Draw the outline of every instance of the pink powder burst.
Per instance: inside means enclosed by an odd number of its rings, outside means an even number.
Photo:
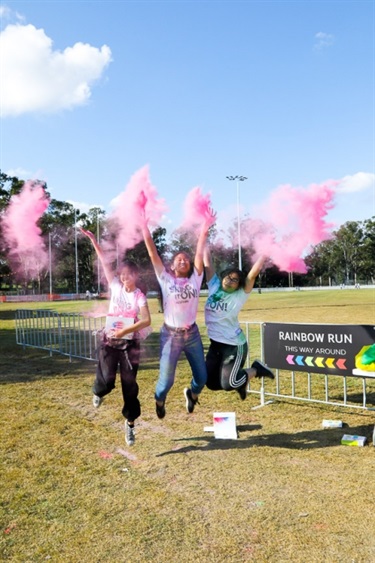
[[[257,220],[248,219],[245,223],[241,235],[243,244],[252,244],[257,254],[266,254],[281,271],[291,272],[306,273],[307,269],[303,257],[308,252],[312,245],[316,245],[331,236],[331,230],[334,225],[326,221],[327,212],[334,207],[334,189],[338,182],[334,180],[329,180],[321,184],[312,184],[306,189],[293,187],[289,185],[281,185],[273,192],[268,200],[256,209],[256,215],[262,218]]]
[[[150,227],[158,225],[167,208],[163,199],[159,198],[156,189],[151,183],[149,175],[149,167],[146,165],[137,171],[131,178],[123,193],[117,198],[115,208],[110,217],[110,219],[117,228],[117,243],[121,251],[132,248],[143,239],[140,227],[145,221]]]
[[[8,247],[9,257],[16,275],[25,279],[32,279],[39,275],[40,271],[48,266],[48,254],[41,236],[41,230],[38,225],[38,221],[49,206],[50,201],[46,194],[45,189],[43,184],[37,181],[28,180],[24,185],[20,193],[12,197],[7,209],[1,221],[6,245]]]
[[[186,230],[199,228],[206,220],[211,224],[215,223],[215,219],[212,215],[211,210],[211,201],[210,194],[203,195],[200,187],[195,187],[187,195],[184,202],[184,214],[182,226],[181,228]]]

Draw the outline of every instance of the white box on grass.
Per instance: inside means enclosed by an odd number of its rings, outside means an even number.
[[[236,417],[234,412],[213,412],[213,426],[214,434],[215,438],[222,439],[237,439],[238,437],[236,426]]]
[[[343,426],[343,422],[340,420],[330,420],[324,419],[322,423],[322,427],[325,428],[340,428]]]
[[[366,442],[367,438],[363,436],[353,435],[349,435],[345,434],[341,440],[341,445],[358,446],[363,447]]]

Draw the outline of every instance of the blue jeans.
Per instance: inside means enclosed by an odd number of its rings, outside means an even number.
[[[165,401],[166,397],[174,382],[177,362],[180,357],[182,352],[184,352],[192,370],[191,390],[194,394],[198,395],[205,386],[207,378],[203,346],[198,327],[195,323],[188,331],[181,333],[173,332],[164,325],[162,326],[160,334],[160,370],[155,392],[155,399],[158,401]]]

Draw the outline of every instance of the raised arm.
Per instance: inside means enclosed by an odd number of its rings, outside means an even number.
[[[244,290],[246,293],[250,293],[254,286],[255,281],[261,270],[267,257],[263,255],[261,255],[256,261],[253,265],[248,274],[246,278],[246,280]]]
[[[95,250],[99,260],[102,266],[108,285],[110,285],[112,281],[115,276],[115,273],[110,266],[106,263],[104,254],[99,244],[96,239],[95,235],[91,231],[87,231],[81,228],[80,229],[81,232],[90,239]]]
[[[214,267],[213,266],[211,253],[209,248],[207,244],[206,244],[204,249],[203,258],[204,265],[206,277],[207,282],[211,280],[215,273]]]
[[[147,250],[152,264],[156,273],[156,274],[160,275],[164,269],[163,263],[159,255],[155,244],[148,227],[145,223],[142,226],[142,233]]]
[[[209,228],[215,223],[216,219],[216,213],[210,208],[207,215],[205,220],[201,228],[200,233],[198,239],[196,251],[194,261],[194,267],[200,275],[203,271],[204,264],[203,261],[203,257],[208,235]]]

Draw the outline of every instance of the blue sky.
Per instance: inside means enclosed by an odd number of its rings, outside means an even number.
[[[304,187],[331,179],[339,180],[335,206],[328,218],[338,224],[367,219],[375,214],[374,162],[375,140],[374,35],[375,9],[373,0],[215,1],[157,1],[47,1],[9,1],[1,4],[1,143],[0,164],[2,171],[23,178],[43,178],[54,198],[73,202],[82,210],[98,204],[110,212],[110,202],[123,190],[134,172],[148,163],[152,182],[170,209],[165,224],[170,230],[180,224],[183,199],[194,186],[201,186],[204,193],[210,192],[214,208],[220,213],[236,213],[236,185],[225,178],[229,175],[244,175],[248,179],[240,184],[241,213],[252,214],[252,205],[263,203],[280,184]]]

